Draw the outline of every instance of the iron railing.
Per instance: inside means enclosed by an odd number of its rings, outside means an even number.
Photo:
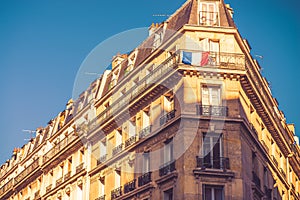
[[[124,194],[128,193],[136,189],[136,179],[133,180],[129,182],[124,185]]]
[[[80,172],[84,169],[84,163],[83,162],[77,166],[76,169],[76,174]]]
[[[97,161],[97,165],[101,165],[100,164],[105,162],[107,159],[107,154],[101,156],[100,157]]]
[[[150,172],[148,172],[138,177],[138,186],[140,187],[149,183],[152,181],[151,176],[152,173]]]
[[[64,147],[66,147],[72,142],[79,137],[73,134],[72,134],[62,140],[56,145],[46,153],[43,157],[43,161],[44,163],[51,159],[53,157],[60,152],[66,148]]]
[[[112,200],[117,198],[121,196],[122,196],[122,187],[123,186],[119,187],[111,191],[111,198]]]
[[[103,195],[99,197],[94,200],[105,200],[105,195]]]
[[[36,160],[32,162],[34,163],[32,163],[26,168],[17,176],[16,176],[14,180],[15,180],[14,183],[15,185],[24,180],[26,180],[25,178],[29,175],[35,170],[39,167],[39,159]]]
[[[66,181],[70,179],[71,177],[71,171],[69,172],[68,173],[64,175],[64,181]]]
[[[229,158],[224,157],[214,158],[215,159],[211,158],[201,157],[197,156],[196,159],[197,163],[197,167],[199,168],[203,168],[220,169],[230,169],[230,167]]]
[[[224,106],[220,106],[204,105],[197,105],[197,113],[198,115],[207,116],[220,116],[224,117],[228,116],[228,108]]]
[[[125,148],[131,145],[136,142],[136,136],[131,136],[130,138],[125,141]]]
[[[46,193],[50,192],[52,189],[52,184],[51,184],[47,186],[46,189]]]
[[[14,185],[13,181],[15,180],[12,179],[8,181],[5,185],[1,187],[0,192],[0,197],[5,193],[9,191],[13,188],[13,183]]]
[[[152,129],[152,125],[150,125],[142,129],[139,133],[139,138],[141,139],[145,137],[151,133]]]
[[[123,150],[123,143],[122,143],[118,145],[112,149],[112,154],[113,156],[117,154]]]
[[[175,114],[176,110],[175,109],[171,111],[164,115],[160,118],[160,124],[161,126],[169,121],[175,117]]]
[[[107,121],[111,116],[115,116],[117,112],[121,111],[124,106],[128,105],[128,101],[129,102],[137,97],[144,91],[149,87],[155,83],[161,78],[164,77],[169,74],[169,72],[173,69],[173,65],[178,61],[175,61],[178,55],[174,54],[168,58],[148,74],[129,89],[128,89],[124,95],[118,99],[117,99],[107,108],[102,112],[94,119],[90,122],[90,126],[97,125],[95,124],[100,125]],[[99,121],[98,123],[96,122]]]
[[[61,178],[57,179],[56,182],[56,187],[58,187],[61,183],[62,185],[63,180],[62,176]]]
[[[176,170],[175,165],[175,161],[171,161],[167,163],[162,165],[159,169],[159,176],[163,176],[167,174]]]
[[[278,162],[275,156],[273,155],[272,154],[272,159],[274,163],[276,166],[277,168],[279,166]]]

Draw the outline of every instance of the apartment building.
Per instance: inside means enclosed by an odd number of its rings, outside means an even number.
[[[16,200],[31,199],[59,200],[71,199],[96,200],[147,199],[179,200],[184,199],[207,200],[300,200],[300,148],[294,125],[286,123],[284,113],[279,110],[277,100],[273,97],[267,81],[262,75],[260,65],[250,54],[251,48],[247,40],[242,38],[233,20],[233,9],[221,0],[188,0],[167,20],[159,24],[152,24],[149,29],[149,37],[140,45],[127,54],[117,55],[112,59],[112,68],[108,70],[74,101],[70,99],[65,110],[58,114],[56,118],[49,121],[48,126],[37,129],[36,137],[21,148],[16,148],[10,160],[3,164],[0,169],[0,199]]]

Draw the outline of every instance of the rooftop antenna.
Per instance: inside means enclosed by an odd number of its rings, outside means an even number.
[[[30,141],[34,138],[33,135],[33,134],[37,132],[32,130],[27,130],[23,129],[22,131],[26,133],[29,133],[30,135],[30,139],[24,139],[24,141]]]
[[[97,76],[101,76],[103,74],[101,74],[94,72],[85,72],[85,75]]]
[[[154,14],[151,16],[156,17],[168,17],[172,15],[167,14]]]

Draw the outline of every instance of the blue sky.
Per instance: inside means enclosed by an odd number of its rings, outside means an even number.
[[[118,33],[134,28],[147,27],[153,22],[161,22],[166,18],[160,17],[153,17],[154,14],[171,14],[184,3],[184,0],[150,0],[112,1],[91,0],[87,1],[77,0],[31,0],[27,1],[1,0],[0,5],[0,87],[1,101],[0,108],[1,112],[0,121],[0,163],[2,163],[12,155],[13,148],[22,146],[30,136],[20,130],[25,129],[34,130],[38,127],[46,125],[48,121],[65,108],[65,104],[72,95],[73,85],[77,72],[82,62],[93,48],[106,39]],[[252,55],[263,55],[263,59],[258,59],[263,69],[263,74],[271,84],[273,94],[277,99],[286,116],[288,122],[294,122],[298,128],[300,124],[299,114],[300,108],[298,101],[300,97],[299,90],[300,81],[298,77],[299,69],[298,57],[300,56],[300,15],[297,9],[300,5],[298,0],[289,0],[288,3],[277,0],[254,0],[250,1],[232,0],[227,0],[235,10],[234,18],[239,30],[243,37],[248,39],[252,47]]]

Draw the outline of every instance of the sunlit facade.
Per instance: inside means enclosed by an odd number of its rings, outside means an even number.
[[[287,124],[283,112],[279,110],[277,101],[272,95],[267,81],[260,73],[261,68],[258,62],[251,57],[249,43],[241,37],[232,18],[233,10],[221,0],[189,0],[163,23],[150,25],[148,38],[139,46],[128,54],[116,55],[112,61],[112,69],[108,70],[74,101],[70,100],[65,109],[45,127],[37,129],[36,137],[22,147],[15,149],[12,158],[0,167],[0,199],[17,200],[43,199],[48,200],[107,200],[136,199],[147,200],[151,199],[176,200],[186,199],[207,200],[300,200],[300,154],[299,143],[293,124]]]

